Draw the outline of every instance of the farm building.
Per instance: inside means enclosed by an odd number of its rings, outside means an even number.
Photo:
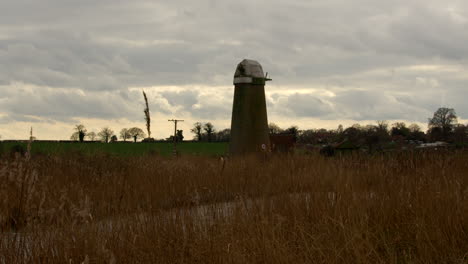
[[[294,134],[270,134],[270,138],[271,148],[272,152],[278,152],[285,153],[292,152],[294,149],[296,142],[296,138]]]

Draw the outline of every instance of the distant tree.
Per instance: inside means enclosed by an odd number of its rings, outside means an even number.
[[[215,131],[214,126],[209,122],[204,124],[203,129],[205,132],[206,133],[208,142],[211,142],[212,140],[212,136]]]
[[[331,137],[332,133],[326,129],[322,128],[316,130],[316,134],[317,142],[321,144],[326,144],[330,142],[331,141]],[[300,136],[302,133],[301,131]]]
[[[408,127],[410,131],[410,133],[413,133],[421,131],[421,127],[417,124],[413,123],[414,124],[410,124]]]
[[[279,126],[274,123],[269,123],[268,126],[270,135],[271,134],[277,134],[282,132],[283,131]]]
[[[79,135],[79,141],[82,142],[84,141],[84,137],[85,137],[87,131],[84,126],[84,125],[81,124],[76,126],[76,129]]]
[[[145,104],[144,112],[145,116],[146,126],[148,134],[148,138],[151,138],[151,132],[150,128],[151,124],[150,125],[151,121],[149,107],[148,100],[145,92],[143,90],[143,93]]]
[[[320,129],[310,129],[301,131],[298,135],[297,142],[301,143],[310,144],[326,144],[332,141],[335,133],[333,130],[329,130],[322,128]]]
[[[142,129],[141,129],[137,127],[133,127],[133,128],[128,129],[128,132],[130,136],[134,139],[134,142],[137,142],[137,139],[144,138],[145,136],[145,134]]]
[[[313,129],[303,130],[297,141],[297,142],[307,144],[316,144],[318,141],[317,134],[315,130]]]
[[[100,132],[98,134],[99,138],[106,143],[108,143],[111,137],[114,133],[114,131],[107,127],[103,128],[102,128]]]
[[[230,141],[230,137],[231,131],[230,129],[223,129],[223,130],[216,132],[215,133],[215,140],[221,142],[226,142]]]
[[[388,128],[389,126],[387,121],[383,120],[379,120],[377,121],[376,130],[381,132],[389,134],[388,133]]]
[[[396,137],[400,137],[405,139],[410,135],[410,131],[409,129],[404,122],[397,122],[393,124],[391,131],[391,136]]]
[[[120,133],[118,134],[120,134],[120,138],[125,142],[127,141],[125,140],[132,138],[132,136],[129,131],[130,130],[126,128],[122,128],[124,129],[121,129]]]
[[[183,130],[177,130],[176,136],[177,138],[175,139],[179,142],[183,141],[184,137],[183,134]]]
[[[434,131],[439,131],[440,129],[440,140],[448,140],[452,131],[457,123],[457,117],[454,109],[452,108],[441,107],[434,113],[433,117],[428,119],[428,125],[430,133],[434,128],[439,128]]]
[[[95,141],[97,136],[95,132],[93,131],[92,131],[88,133],[87,132],[86,137],[91,141]]]
[[[389,128],[388,122],[384,120],[379,120],[378,122],[377,120],[377,124],[375,127],[375,133],[378,139],[378,144],[381,144],[385,142],[389,142],[391,138],[390,137]]]
[[[339,124],[337,130],[335,131],[339,134],[343,133],[344,129],[343,130],[343,125],[341,124]]]
[[[339,124],[336,130],[332,131],[330,131],[331,135],[330,141],[338,143],[343,141],[345,137],[343,133],[344,133],[344,129],[342,124]]]
[[[118,137],[116,135],[112,135],[110,141],[111,142],[117,142],[118,141]]]
[[[444,134],[443,133],[442,128],[438,127],[431,127],[427,132],[428,139],[433,142],[436,141],[441,141],[445,140]]]
[[[426,141],[426,136],[424,132],[422,131],[420,126],[416,124],[412,123],[414,124],[409,125],[408,128],[410,132],[408,139],[413,140],[422,141]]]
[[[84,133],[86,132],[80,131],[79,134],[79,141],[82,142],[83,142],[86,134]]]
[[[83,142],[86,135],[87,130],[86,129],[84,125],[80,124],[79,124],[74,127],[74,132],[70,138],[72,140],[80,140],[78,141]]]
[[[191,130],[191,132],[195,134],[197,141],[201,141],[202,139],[202,131],[203,127],[202,123],[198,122],[196,122],[195,124],[194,122],[194,126]]]
[[[175,137],[176,142],[180,142],[183,141],[184,136],[183,135],[183,130],[177,130],[176,135],[176,139]],[[173,142],[174,142],[174,135],[170,135],[167,139],[166,137],[166,141]]]
[[[349,141],[351,143],[355,145],[360,145],[362,142],[362,128],[359,124],[355,124],[345,129],[342,134],[343,138],[343,140]]]
[[[77,132],[75,132],[70,136],[70,140],[74,141],[78,141],[79,140],[79,136]]]
[[[299,135],[299,131],[298,126],[292,125],[292,126],[288,128],[283,132],[294,135],[294,139],[297,141]]]
[[[468,140],[468,126],[461,124],[459,124],[454,127],[453,136],[453,141],[458,144],[466,143]]]
[[[365,127],[362,132],[363,139],[368,148],[369,152],[369,153],[373,153],[376,146],[377,145],[380,143],[379,130],[380,128],[377,126],[371,125],[369,125]]]

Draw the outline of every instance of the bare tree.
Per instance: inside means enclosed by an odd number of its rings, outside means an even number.
[[[103,141],[107,143],[108,143],[110,138],[114,133],[114,131],[107,127],[103,128],[102,129],[98,134],[98,135],[101,139]]]
[[[75,132],[70,136],[70,140],[74,141],[78,141],[79,139],[78,133],[76,132]]]
[[[390,136],[389,129],[389,125],[387,121],[383,120],[379,120],[378,119],[377,124],[375,127],[375,132],[377,139],[377,143],[380,144],[380,143],[390,141],[391,137]]]
[[[344,130],[343,125],[341,124],[339,124],[337,129],[336,132],[338,134],[342,134]]]
[[[207,136],[208,142],[211,142],[212,140],[212,135],[215,131],[214,126],[209,122],[204,124],[203,129],[206,132]]]
[[[388,128],[389,126],[387,121],[385,120],[378,120],[376,125],[377,131],[384,132],[388,133]]]
[[[91,141],[95,141],[97,136],[95,132],[93,131],[92,131],[88,133],[87,132],[86,137]]]
[[[143,90],[143,94],[145,102],[145,109],[144,109],[146,125],[148,134],[148,138],[151,138],[150,122],[151,122],[149,107],[148,100],[145,92]]]
[[[133,137],[135,143],[139,138],[144,138],[145,136],[145,134],[142,129],[135,127],[128,129],[128,133],[129,133],[131,137]]]
[[[80,124],[79,124],[74,127],[74,131],[75,131],[70,138],[72,140],[80,140],[78,141],[83,142],[86,135],[87,131],[84,125]]]
[[[268,126],[270,135],[271,134],[277,134],[282,132],[283,131],[279,126],[274,123],[269,123]]]
[[[198,122],[197,122],[193,124],[195,125],[194,126],[191,130],[191,132],[195,134],[197,139],[197,141],[201,141],[202,139],[202,131],[203,127],[202,123]]]
[[[120,138],[123,139],[124,142],[126,142],[126,140],[131,138],[132,136],[129,131],[129,129],[125,128],[123,128],[120,132]]]
[[[411,140],[424,141],[426,140],[426,136],[424,132],[422,131],[420,126],[416,124],[412,123],[414,124],[410,124],[408,128],[410,132],[409,139]]]
[[[417,124],[413,123],[414,124],[410,124],[408,128],[409,128],[410,132],[413,133],[419,132],[421,131],[421,127]]]
[[[224,129],[220,131],[214,133],[214,137],[216,141],[221,142],[228,142],[230,141],[230,137],[231,131],[230,129]]]

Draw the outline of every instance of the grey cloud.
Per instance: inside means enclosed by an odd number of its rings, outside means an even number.
[[[426,108],[411,104],[405,103],[404,96],[400,96],[399,99],[391,92],[370,91],[363,90],[359,91],[349,91],[337,94],[337,96],[331,101],[335,104],[335,108],[340,112],[335,116],[344,116],[349,119],[360,120],[380,120],[405,119],[411,121],[416,121],[425,122],[430,112]]]
[[[128,91],[128,87],[175,85],[232,86],[232,77],[236,64],[243,58],[257,59],[270,74],[274,84],[285,87],[283,92],[268,97],[268,106],[273,114],[332,119],[409,119],[424,120],[433,109],[444,103],[440,99],[443,88],[446,104],[451,103],[461,116],[468,116],[468,109],[465,103],[468,66],[468,3],[457,1],[417,0],[409,2],[402,0],[386,1],[360,0],[345,2],[340,0],[318,1],[293,0],[289,1],[216,1],[210,0],[192,1],[106,0],[100,1],[19,0],[0,2],[0,84],[10,88],[0,88],[0,112],[7,112],[12,120],[22,120],[31,114],[54,120],[83,116],[98,118],[141,118],[141,92]],[[225,118],[230,116],[232,97],[229,91],[216,91],[216,99],[198,91],[164,91],[152,95],[150,103],[154,113],[191,115],[195,118]],[[463,72],[415,71],[404,70],[404,66],[432,64],[459,65]],[[329,87],[336,97],[321,97],[308,91],[287,96],[289,87]],[[441,85],[437,86],[416,82],[418,78],[434,79]],[[5,91],[22,85],[35,88],[23,91]]]
[[[438,108],[427,109],[423,103],[419,105],[414,103],[413,99],[407,96],[397,96],[390,93],[382,93],[373,91],[359,90],[357,91],[349,91],[339,92],[333,97],[322,97],[314,94],[304,93],[296,93],[285,96],[276,96],[276,99],[269,109],[271,112],[285,116],[306,117],[317,118],[329,120],[351,119],[352,120],[384,120],[405,119],[411,121],[425,122],[432,112]]]
[[[206,104],[208,105],[203,105],[198,108],[195,108],[191,110],[191,114],[194,118],[199,119],[211,120],[216,119],[227,119],[229,120],[231,116],[232,107],[225,104]]]
[[[172,91],[165,91],[160,93],[163,97],[167,99],[170,104],[174,106],[181,106],[186,110],[190,110],[193,105],[197,104],[198,100],[198,91],[189,91],[185,90],[183,91],[174,92]]]
[[[229,119],[232,108],[232,102],[231,93],[226,91],[219,91],[214,95],[208,92],[201,93],[200,91],[186,89],[179,91],[167,91],[159,92],[159,95],[166,99],[172,107],[173,106],[178,108],[173,114],[184,116],[190,116],[196,119],[202,119],[206,120],[213,119]]]
[[[118,94],[107,93],[95,94],[84,94],[74,90],[70,91],[54,90],[39,88],[29,90],[18,91],[16,95],[0,101],[0,109],[8,109],[7,114],[11,117],[18,121],[41,122],[45,120],[58,120],[67,122],[71,122],[74,118],[84,117],[85,118],[92,118],[97,117],[109,119],[127,117],[136,117],[139,108],[135,107],[135,103],[127,100]]]
[[[329,115],[334,111],[331,106],[315,96],[310,94],[302,94],[296,93],[289,96],[287,99],[286,107],[292,111],[296,116],[303,117],[325,117]]]
[[[466,23],[460,24],[455,22],[449,15],[446,8],[435,9],[425,5],[410,10],[406,16],[394,24],[390,30],[395,39],[400,41],[392,47],[385,47],[396,52],[416,56],[431,58],[438,57],[453,60],[468,59],[468,48],[465,44],[468,40],[468,34],[459,34],[468,28]],[[382,49],[383,52],[387,51]]]
[[[0,124],[6,124],[4,125],[14,122],[18,121],[9,115],[5,115],[7,116],[0,116]]]

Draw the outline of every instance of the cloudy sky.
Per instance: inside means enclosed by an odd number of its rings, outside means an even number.
[[[107,125],[117,132],[124,127],[137,126],[144,128],[142,89],[149,95],[153,132],[157,138],[167,137],[171,132],[170,118],[185,119],[182,128],[186,137],[191,138],[189,130],[194,121],[210,121],[219,129],[230,127],[233,93],[232,79],[237,63],[246,58],[258,60],[273,80],[266,85],[269,120],[283,127],[297,125],[301,128],[336,128],[340,123],[346,126],[356,123],[367,124],[379,120],[400,120],[424,124],[439,106],[453,107],[463,123],[468,117],[468,2],[463,0],[352,0],[237,0],[174,0],[170,1],[118,0],[0,0],[0,134],[4,140],[27,138],[31,125],[38,139],[68,139],[74,124],[82,123],[95,132]]]

